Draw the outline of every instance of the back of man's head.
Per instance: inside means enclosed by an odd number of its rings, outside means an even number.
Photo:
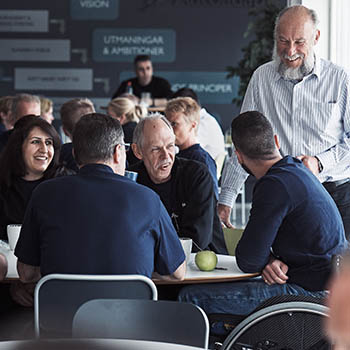
[[[173,93],[172,98],[183,97],[190,97],[196,101],[199,106],[200,104],[198,96],[193,89],[184,87],[185,88],[182,88]]]
[[[73,134],[73,145],[76,162],[81,166],[87,164],[109,162],[113,157],[116,145],[124,143],[124,136],[122,128],[118,120],[106,115],[97,113],[93,113],[82,116],[76,125]]]
[[[276,149],[273,130],[271,124],[264,115],[256,111],[249,111],[241,114],[232,121],[231,128],[232,141],[236,149],[252,160],[270,160],[275,158],[276,154]]]
[[[137,55],[134,59],[134,66],[136,66],[138,62],[142,62],[151,61],[151,59],[149,55]]]
[[[13,97],[12,103],[11,116],[11,121],[12,125],[13,125],[21,118],[26,115],[34,114],[35,115],[40,115],[40,99],[39,97],[35,95],[25,94],[18,94]]]
[[[61,107],[60,112],[62,124],[64,131],[71,139],[73,134],[75,125],[83,115],[92,113],[96,112],[93,103],[89,99],[85,98],[77,98],[68,101],[64,103]]]

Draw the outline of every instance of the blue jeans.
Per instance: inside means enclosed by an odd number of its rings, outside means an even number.
[[[219,313],[241,315],[247,315],[257,307],[265,300],[274,296],[285,295],[304,295],[317,297],[321,298],[327,295],[327,291],[322,291],[310,292],[295,284],[281,284],[267,285],[260,277],[253,279],[227,283],[197,284],[189,285],[182,288],[177,299],[183,302],[189,302],[197,305],[203,309],[207,314]]]

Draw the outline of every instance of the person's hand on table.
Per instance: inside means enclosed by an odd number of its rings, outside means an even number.
[[[230,219],[231,207],[227,206],[223,204],[218,204],[217,209],[218,215],[220,219],[222,224],[226,227],[230,228],[234,228],[235,227],[231,224]]]
[[[4,280],[7,274],[8,270],[8,263],[6,257],[2,254],[0,252],[0,281]]]
[[[348,261],[338,275],[331,281],[329,289],[330,293],[327,301],[327,305],[329,308],[329,316],[326,321],[326,330],[331,340],[335,342],[337,346],[333,349],[341,350],[339,349],[350,349],[350,305],[349,301],[350,289],[350,266]]]
[[[288,279],[287,273],[288,271],[288,266],[280,260],[273,258],[271,258],[270,262],[266,265],[262,272],[262,276],[264,280],[268,285],[279,284],[285,284]]]
[[[318,162],[317,158],[312,156],[301,155],[296,157],[302,161],[305,166],[315,175],[317,176],[319,173],[319,169]]]

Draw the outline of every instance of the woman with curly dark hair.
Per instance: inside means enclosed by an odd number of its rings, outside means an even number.
[[[18,224],[22,223],[25,211],[33,190],[40,183],[45,180],[55,176],[58,166],[59,153],[61,142],[59,136],[53,126],[40,117],[32,115],[28,115],[20,119],[16,124],[7,144],[0,157],[0,239],[7,240],[7,235],[6,230],[8,224]]]

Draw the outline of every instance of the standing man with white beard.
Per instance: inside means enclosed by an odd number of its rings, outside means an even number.
[[[276,19],[274,35],[275,44],[272,61],[260,66],[254,73],[248,86],[240,113],[255,110],[265,115],[271,123],[275,133],[279,135],[281,150],[285,155],[297,156],[319,179],[335,201],[342,217],[347,240],[350,236],[350,74],[342,68],[328,61],[319,58],[314,52],[314,46],[319,40],[320,32],[317,28],[318,22],[316,12],[300,5],[283,9]],[[229,219],[231,207],[247,176],[238,164],[237,158],[234,154],[226,164],[223,174],[218,210],[220,218],[225,225],[232,226]]]

